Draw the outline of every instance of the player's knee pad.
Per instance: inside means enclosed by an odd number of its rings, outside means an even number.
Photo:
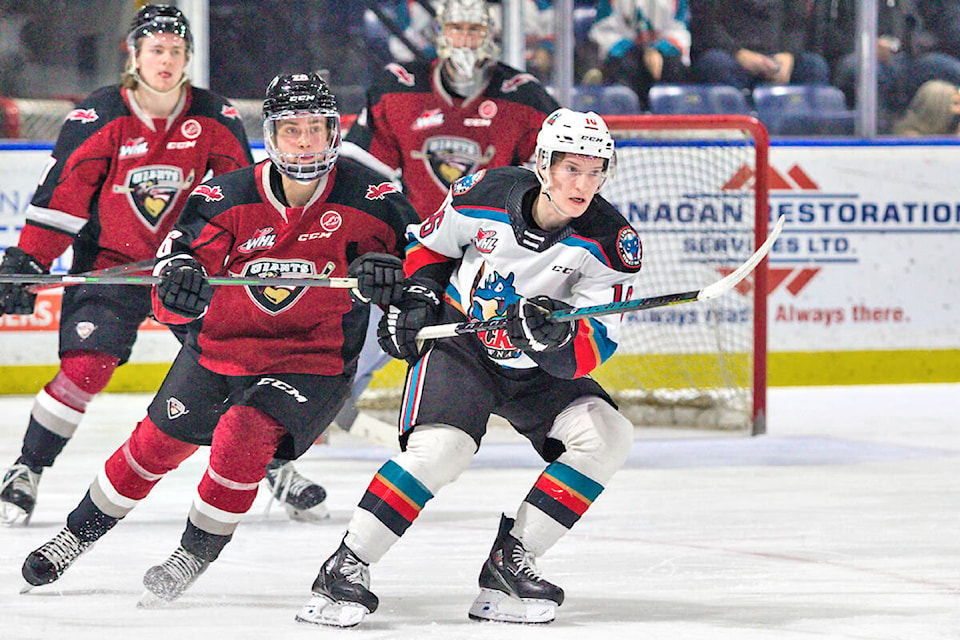
[[[563,442],[566,452],[558,459],[604,485],[625,462],[629,454],[633,438],[633,425],[607,402],[597,396],[588,396],[574,401],[557,416],[549,436]]]
[[[96,394],[103,390],[109,381],[118,365],[118,359],[113,355],[101,352],[76,350],[65,353],[61,358],[60,368],[65,377],[82,392],[91,396]]]
[[[461,430],[447,425],[437,424],[426,424],[415,427],[408,440],[406,450],[395,457],[394,461],[423,484],[434,495],[444,486],[456,479],[469,464],[476,451],[476,444],[470,436]]]
[[[243,483],[259,482],[265,476],[266,466],[273,457],[279,443],[286,431],[274,418],[253,407],[237,405],[232,407],[220,418],[211,443],[210,466],[217,473],[230,480]]]

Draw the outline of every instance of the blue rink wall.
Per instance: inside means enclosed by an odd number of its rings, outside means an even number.
[[[940,382],[960,382],[960,243],[960,142],[954,139],[814,140],[774,140],[771,147],[771,217],[788,216],[784,232],[771,254],[768,302],[768,381],[771,386]],[[0,317],[0,394],[34,393],[55,374],[57,363],[56,325],[60,302],[47,295],[41,297],[34,317]],[[0,247],[15,244],[34,188],[48,160],[51,145],[7,142],[0,144]],[[177,349],[177,343],[160,327],[144,328],[130,363],[118,370],[109,391],[150,391],[156,389]],[[644,354],[619,353],[596,376],[615,389],[619,371]],[[686,260],[716,260],[725,247],[692,241],[684,246]],[[373,386],[398,387],[404,373],[399,363],[392,363],[375,377]],[[69,264],[69,254],[54,266],[61,271]]]

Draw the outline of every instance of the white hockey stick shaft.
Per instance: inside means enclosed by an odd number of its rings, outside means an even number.
[[[785,216],[781,216],[763,243],[749,258],[730,274],[700,290],[676,293],[553,312],[548,318],[553,321],[565,321],[654,308],[715,298],[727,293],[748,276],[768,254],[782,231],[785,221]],[[504,328],[507,322],[506,318],[494,318],[489,320],[437,325],[425,327],[418,332],[417,341],[441,338]]]

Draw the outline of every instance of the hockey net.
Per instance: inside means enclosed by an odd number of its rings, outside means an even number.
[[[768,212],[768,135],[762,125],[750,116],[609,116],[605,118],[617,141],[618,164],[615,179],[603,188],[603,197],[612,202],[639,232],[643,249],[643,264],[633,298],[702,289],[737,267],[766,239]],[[765,431],[766,363],[766,260],[751,276],[730,293],[716,299],[625,314],[618,351],[595,375],[614,396],[625,415],[638,425],[744,430],[756,435]]]

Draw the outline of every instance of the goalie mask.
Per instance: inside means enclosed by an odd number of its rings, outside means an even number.
[[[173,6],[148,4],[140,9],[131,23],[131,29],[126,39],[127,48],[131,56],[135,55],[138,43],[143,37],[154,37],[164,33],[178,36],[184,40],[188,55],[192,54],[193,48],[193,40],[189,23],[185,16],[178,8]]]
[[[456,93],[464,97],[472,95],[488,83],[491,68],[500,54],[493,40],[493,22],[490,10],[485,0],[445,0],[438,9],[436,14],[438,29],[436,48],[443,65],[442,70],[445,79]]]
[[[284,175],[296,181],[307,182],[317,179],[331,171],[338,157],[341,143],[340,128],[340,116],[335,99],[324,80],[316,73],[279,75],[275,77],[268,86],[262,112],[265,150],[274,166]]]

